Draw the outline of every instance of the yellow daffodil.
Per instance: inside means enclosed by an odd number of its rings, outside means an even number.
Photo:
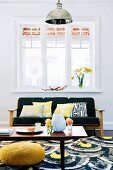
[[[92,73],[92,69],[87,67],[82,67],[75,69],[75,73],[78,79],[79,83],[79,87],[82,87],[83,86],[83,82],[85,74],[86,73]],[[72,81],[74,78],[74,76],[72,76],[71,79]]]
[[[71,76],[71,80],[74,80],[74,76]]]
[[[52,124],[52,123],[51,119],[46,119],[45,124],[46,122],[45,126],[46,124],[46,127],[50,127]]]
[[[84,74],[85,72],[88,73],[88,72],[91,73],[92,71],[92,69],[90,68],[84,67],[82,67],[78,69],[75,69],[75,73],[78,74],[79,73],[80,74]]]
[[[92,71],[92,69],[90,68],[84,67],[84,72],[88,72],[91,73]]]

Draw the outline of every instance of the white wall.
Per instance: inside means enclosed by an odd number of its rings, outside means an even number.
[[[99,38],[100,44],[99,49],[101,61],[101,77],[103,93],[14,93],[10,92],[11,88],[11,61],[13,54],[13,20],[15,16],[31,16],[42,17],[44,20],[49,11],[55,7],[56,0],[54,2],[51,0],[36,1],[24,0],[24,2],[20,1],[12,1],[10,4],[10,0],[4,0],[3,2],[0,0],[0,81],[0,124],[9,122],[9,118],[8,109],[14,107],[15,108],[17,103],[17,99],[20,97],[30,96],[30,97],[34,96],[37,97],[43,96],[41,97],[49,96],[47,97],[54,96],[79,97],[94,97],[96,103],[96,107],[100,108],[105,109],[104,118],[104,129],[109,129],[113,130],[113,75],[112,77],[113,69],[113,12],[113,4],[112,0],[89,0],[91,1],[85,0],[74,0],[66,1],[68,0],[63,1],[63,8],[68,9],[74,18],[75,22],[77,17],[95,17],[99,18],[100,22],[100,33]]]

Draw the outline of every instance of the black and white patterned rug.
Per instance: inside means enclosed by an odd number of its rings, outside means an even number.
[[[83,138],[76,141],[72,140],[66,141],[65,144],[65,170],[109,170],[113,170],[113,137],[103,137],[103,138],[91,136],[92,137]],[[38,170],[36,169],[43,170],[61,170],[60,163],[60,153],[59,142],[54,141],[51,141],[47,142],[41,142],[41,143],[45,148],[46,154],[45,158],[43,162],[37,165],[26,167],[17,167],[7,166],[1,163],[0,168],[0,170]]]

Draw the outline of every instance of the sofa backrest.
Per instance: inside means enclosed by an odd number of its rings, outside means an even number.
[[[32,105],[33,102],[43,102],[52,101],[52,113],[53,113],[58,103],[59,104],[72,103],[81,102],[85,102],[87,103],[86,107],[87,105],[87,112],[88,116],[93,117],[95,117],[95,103],[93,98],[74,98],[58,97],[51,97],[45,98],[27,97],[23,97],[25,98],[20,98],[18,99],[17,110],[17,117],[19,117],[22,109],[23,107],[23,105]]]

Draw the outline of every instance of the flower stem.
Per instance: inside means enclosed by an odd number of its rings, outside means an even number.
[[[84,75],[81,76],[83,77],[77,76],[79,81],[79,87],[82,88],[83,86]]]

